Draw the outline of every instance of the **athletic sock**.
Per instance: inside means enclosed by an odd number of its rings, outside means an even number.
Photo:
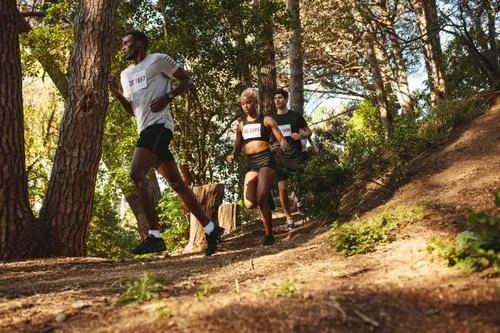
[[[204,232],[207,234],[209,234],[213,231],[215,226],[213,222],[211,220],[207,225],[202,228],[204,228]]]
[[[148,235],[151,235],[157,238],[161,238],[161,234],[160,234],[159,230],[148,230]]]

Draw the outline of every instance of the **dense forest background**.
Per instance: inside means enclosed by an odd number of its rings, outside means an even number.
[[[145,220],[128,174],[130,160],[137,135],[134,122],[108,94],[106,81],[111,74],[117,76],[127,65],[120,51],[122,34],[131,29],[145,30],[150,38],[150,52],[168,53],[186,68],[196,84],[196,90],[175,100],[172,108],[177,127],[172,147],[186,183],[195,186],[211,183],[225,183],[225,201],[237,202],[241,196],[242,164],[228,167],[223,158],[233,143],[235,123],[241,116],[238,97],[246,87],[257,87],[261,96],[261,109],[268,114],[273,113],[272,92],[279,86],[290,90],[290,108],[305,115],[311,125],[320,153],[312,157],[300,182],[305,192],[305,214],[332,222],[351,189],[373,183],[394,187],[406,177],[407,166],[418,156],[433,146],[447,139],[454,127],[472,118],[471,107],[482,95],[499,89],[499,2],[492,0],[410,0],[394,1],[278,0],[126,1],[82,0],[78,1],[8,0],[0,3],[0,74],[3,79],[0,86],[0,259],[14,259],[41,256],[89,256],[122,257],[139,236],[137,229]],[[155,186],[164,233],[170,251],[177,251],[185,242],[188,223],[180,202],[153,172],[149,179]],[[318,99],[342,101],[318,108],[307,107],[307,101]],[[418,78],[424,84],[411,90],[410,78]]]

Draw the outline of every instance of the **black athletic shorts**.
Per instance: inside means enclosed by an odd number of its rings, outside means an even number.
[[[291,158],[280,155],[275,155],[277,175],[277,181],[287,180],[292,174],[296,174],[302,172],[303,172],[304,164],[300,155],[295,158]]]
[[[273,169],[275,169],[275,162],[272,154],[270,150],[267,150],[253,154],[248,154],[247,157],[247,172],[250,171],[257,171],[262,168],[265,167],[269,167]]]
[[[152,152],[158,156],[160,160],[167,161],[173,161],[175,160],[172,154],[169,149],[169,144],[172,138],[173,138],[173,134],[171,130],[164,127],[164,124],[155,124],[149,126],[140,132],[139,138],[137,142],[136,147],[146,149]]]

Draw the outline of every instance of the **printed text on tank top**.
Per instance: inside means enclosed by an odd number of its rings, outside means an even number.
[[[264,124],[264,119],[265,118],[261,117],[254,121],[248,121],[247,119],[243,119],[242,134],[245,144],[251,141],[261,141],[268,142],[269,140],[270,131]]]

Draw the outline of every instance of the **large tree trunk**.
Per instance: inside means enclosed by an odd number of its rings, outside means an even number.
[[[408,77],[405,63],[400,43],[392,22],[392,17],[389,13],[387,6],[386,0],[381,0],[380,5],[382,12],[381,18],[384,24],[384,28],[388,35],[391,43],[392,53],[395,63],[395,79],[392,83],[397,96],[396,96],[401,107],[402,113],[404,115],[413,115],[413,101],[412,101],[408,83]]]
[[[289,51],[290,65],[290,86],[289,90],[290,100],[290,109],[299,113],[304,114],[304,87],[303,60],[302,37],[300,13],[300,0],[288,0],[288,10],[291,18],[290,43]]]
[[[265,56],[265,63],[260,67],[259,72],[259,90],[261,110],[264,115],[269,115],[273,112],[274,106],[274,102],[273,95],[276,88],[276,83],[277,77],[275,59],[275,50],[273,38],[271,33],[267,40],[264,52]]]
[[[369,37],[369,33],[365,31],[364,35],[365,35],[363,43],[367,58],[373,78],[373,83],[376,100],[386,137],[390,137],[392,133],[392,121],[389,113],[387,97],[386,91],[384,86],[384,82],[376,55],[375,50],[373,43],[373,40]]]
[[[418,25],[422,38],[424,58],[427,71],[431,98],[431,106],[434,107],[446,96],[446,90],[443,66],[442,63],[442,53],[439,34],[440,30],[437,14],[437,9],[435,0],[411,0],[410,2],[416,15]]]
[[[15,0],[1,0],[0,5],[0,77],[0,128],[1,137],[0,144],[0,259],[8,259],[32,256],[36,254],[36,243],[31,240],[32,233],[30,227],[37,227],[34,223],[34,217],[29,205],[25,167],[24,134],[20,54],[18,32],[18,14]]]
[[[363,3],[356,3],[356,10],[354,10],[353,14],[357,22],[357,27],[362,34],[361,36],[363,45],[366,55],[366,59],[369,65],[372,76],[373,91],[375,94],[376,103],[384,130],[385,137],[388,138],[392,135],[392,120],[389,112],[387,96],[383,74],[381,70],[381,64],[377,58],[375,43],[376,41],[376,34],[368,18],[363,15],[363,8],[362,10]]]
[[[58,147],[55,157],[48,189],[44,204],[40,213],[40,219],[50,225],[54,232],[54,238],[46,241],[55,243],[55,255],[72,256],[84,256],[85,252],[88,228],[92,211],[92,202],[100,157],[105,115],[108,106],[107,83],[111,61],[111,46],[110,41],[114,40],[115,29],[114,25],[117,8],[117,0],[81,0],[75,26],[74,39],[76,43],[72,54],[68,93],[65,103],[65,110],[60,130]]]
[[[270,115],[274,109],[274,93],[276,89],[277,76],[276,67],[276,52],[274,43],[273,28],[271,13],[266,13],[266,17],[264,22],[261,36],[264,45],[263,54],[263,61],[258,71],[259,85],[260,109],[264,115]],[[254,0],[255,6],[266,5],[261,3],[270,0]]]
[[[491,60],[493,67],[494,73],[494,79],[496,76],[496,83],[495,87],[498,88],[500,87],[500,60],[499,49],[497,46],[497,41],[498,35],[496,31],[496,15],[500,9],[497,4],[496,8],[490,0],[484,0],[484,1],[488,15],[488,37],[489,51],[488,49],[489,57],[487,57]]]
[[[216,224],[218,223],[218,209],[222,202],[224,191],[224,184],[206,184],[208,185],[193,187],[194,194],[201,206],[203,210],[211,220]],[[191,213],[190,218],[190,232],[189,241],[184,250],[184,253],[196,252],[202,250],[206,244],[204,231],[199,221]]]
[[[40,56],[36,54],[34,55],[44,70],[49,76],[58,90],[63,99],[66,98],[68,89],[68,82],[67,77],[58,65],[48,57],[45,55]],[[145,215],[140,201],[137,194],[135,192],[129,195],[126,195],[126,199],[136,219],[138,227],[138,231],[141,239],[147,238],[149,228],[147,219]],[[155,190],[153,197],[155,206],[156,206],[161,195],[159,191],[158,181],[156,177],[148,178],[149,183]],[[24,17],[19,12],[18,15],[20,28],[22,32],[28,32],[32,30],[31,25],[27,23]]]
[[[247,46],[246,39],[247,36],[244,30],[243,22],[240,22],[235,33],[235,39],[237,46],[237,65],[240,79],[241,89],[242,91],[247,88],[252,87],[252,76],[250,66],[250,62],[249,47]]]

